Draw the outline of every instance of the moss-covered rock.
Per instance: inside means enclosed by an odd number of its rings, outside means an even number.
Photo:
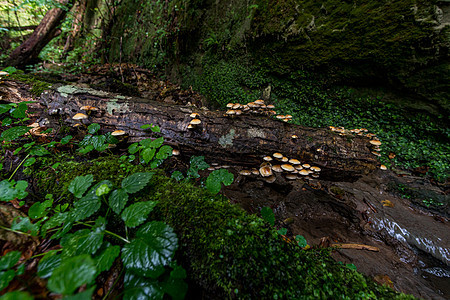
[[[187,270],[189,278],[200,285],[211,298],[228,298],[259,299],[264,298],[285,299],[340,298],[345,299],[388,298],[409,299],[409,296],[399,294],[387,287],[378,285],[359,273],[332,260],[326,250],[312,250],[304,251],[292,243],[285,242],[278,233],[261,219],[253,215],[249,215],[237,206],[229,204],[227,199],[209,194],[207,190],[196,187],[187,182],[180,183],[166,177],[157,170],[146,190],[139,193],[139,197],[159,201],[153,217],[165,221],[175,229],[180,241],[179,259]],[[116,159],[108,157],[82,163],[64,162],[58,167],[60,174],[50,173],[43,170],[34,174],[42,191],[55,193],[58,198],[66,193],[66,186],[76,175],[93,174],[96,181],[108,178],[118,184],[123,177],[137,171],[142,171],[144,167],[121,163]]]

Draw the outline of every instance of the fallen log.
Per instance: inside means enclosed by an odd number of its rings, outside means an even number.
[[[332,244],[331,247],[334,247],[340,249],[351,249],[362,250],[366,250],[370,251],[379,252],[380,251],[378,247],[360,244]]]
[[[243,114],[238,116],[227,116],[224,111],[210,111],[191,106],[184,106],[157,102],[150,99],[124,96],[112,93],[69,85],[65,85],[41,93],[39,101],[40,108],[36,106],[41,123],[47,123],[50,128],[58,125],[61,118],[66,125],[74,125],[77,121],[71,119],[76,113],[83,112],[80,107],[88,105],[99,109],[90,114],[87,122],[100,124],[105,132],[120,129],[126,131],[130,142],[145,138],[149,134],[139,126],[147,124],[158,125],[167,143],[180,151],[182,155],[205,155],[206,161],[258,169],[264,157],[277,152],[290,159],[297,159],[301,162],[320,167],[320,179],[337,181],[353,181],[375,169],[378,163],[371,151],[373,146],[366,137],[352,134],[348,132],[342,133],[334,132],[327,128],[310,128],[287,123],[264,115]],[[192,118],[190,114],[196,112],[201,123],[189,129]],[[15,87],[15,92],[20,94],[20,90]],[[7,101],[8,97],[2,98]]]

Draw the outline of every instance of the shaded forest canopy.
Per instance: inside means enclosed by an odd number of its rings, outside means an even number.
[[[290,232],[276,231],[287,224],[280,220],[270,222],[270,217],[258,218],[230,205],[228,199],[201,188],[216,179],[199,178],[208,167],[186,155],[219,156],[224,160],[251,164],[262,155],[265,141],[244,137],[248,126],[260,127],[263,122],[286,150],[295,142],[290,138],[296,129],[303,134],[292,151],[304,155],[302,159],[320,162],[325,180],[356,180],[383,164],[397,176],[406,176],[435,185],[436,193],[424,196],[411,187],[395,187],[396,192],[419,208],[435,213],[446,222],[449,215],[450,135],[449,125],[450,107],[450,2],[434,0],[359,1],[267,0],[237,1],[209,0],[140,1],[134,0],[108,1],[27,1],[19,3],[0,0],[0,66],[10,73],[1,91],[1,130],[5,132],[18,115],[17,128],[26,109],[15,100],[37,98],[37,104],[29,104],[28,114],[39,126],[56,125],[57,133],[51,137],[39,137],[53,156],[35,156],[28,136],[16,135],[9,139],[2,132],[2,162],[6,167],[0,173],[3,185],[18,192],[23,184],[10,179],[30,179],[35,199],[46,197],[42,191],[52,191],[52,199],[66,199],[53,208],[51,221],[33,219],[34,225],[57,223],[55,239],[39,251],[51,250],[42,261],[53,263],[62,258],[64,263],[56,268],[61,271],[71,250],[82,257],[103,284],[94,291],[91,284],[59,288],[50,272],[48,289],[53,293],[68,295],[78,292],[97,297],[133,296],[133,289],[137,286],[136,298],[152,290],[160,297],[184,298],[189,283],[188,297],[202,295],[207,298],[296,298],[301,297],[408,298],[334,261],[326,250],[317,246],[309,250]],[[173,250],[167,257],[158,256],[163,263],[141,276],[145,269],[130,258],[136,245],[150,236],[154,225]],[[274,105],[278,113],[292,116],[285,124],[262,114],[246,119],[224,115],[228,103],[248,104],[258,99]],[[255,143],[254,151],[226,150],[207,144],[236,130],[241,138],[238,143]],[[90,254],[72,246],[88,231],[78,230],[81,221],[88,223],[90,232],[102,232]],[[88,112],[88,121],[72,121],[72,116],[82,104],[98,104],[98,112]],[[131,105],[133,120],[128,127],[126,115],[108,108],[110,102],[127,107],[129,98],[143,105]],[[234,169],[222,169],[216,186],[227,185],[232,172],[237,185],[247,181]],[[349,129],[364,128],[383,143],[375,149]],[[136,171],[149,180],[136,183],[152,192],[126,190],[126,183]],[[72,179],[94,173],[94,179],[83,192],[74,190]],[[188,131],[188,113],[199,112],[203,125]],[[125,139],[112,137],[109,131],[118,126],[129,131]],[[76,217],[86,199],[92,200],[84,221]],[[134,205],[147,213],[139,219],[130,218]],[[98,189],[102,183],[109,200],[101,203]],[[342,200],[343,192],[322,187],[336,199]],[[172,151],[169,145],[182,152],[182,158],[170,158]],[[328,131],[329,126],[342,127],[343,135]],[[134,202],[116,204],[118,194]],[[15,209],[25,216],[31,203]],[[288,181],[270,187],[288,190]],[[328,144],[329,154],[313,151],[324,151],[317,144]],[[107,234],[108,229],[123,239],[119,242]],[[47,286],[39,281],[32,281],[38,286],[48,294]],[[3,271],[20,275],[20,267]],[[40,230],[41,237],[47,239],[47,234],[45,225]],[[159,111],[148,117],[145,109]],[[33,73],[38,77],[32,77],[15,68]],[[93,94],[87,93],[89,87],[99,90]],[[114,217],[103,219],[112,209]],[[158,102],[145,106],[145,99]],[[71,142],[64,140],[64,134],[70,134]],[[53,202],[41,212],[48,213]],[[32,225],[18,230],[34,230]],[[393,287],[389,278],[383,284]],[[378,211],[367,203],[369,211]],[[349,171],[337,176],[339,170]]]

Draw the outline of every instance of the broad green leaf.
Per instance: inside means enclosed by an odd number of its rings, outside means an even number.
[[[286,235],[287,233],[287,229],[286,228],[282,228],[277,231],[280,235]]]
[[[204,156],[192,156],[190,160],[190,167],[192,167],[198,170],[203,170],[208,168],[209,166],[209,164],[204,161]]]
[[[50,152],[43,147],[38,145],[39,146],[35,146],[29,151],[30,155],[41,156],[42,156],[50,154]]]
[[[151,144],[153,140],[149,138],[145,139],[144,139],[140,141],[139,140],[139,145],[140,145],[146,148],[149,147],[150,147]]]
[[[101,272],[109,270],[112,266],[116,258],[119,256],[121,247],[116,245],[117,246],[110,246],[103,251],[100,255],[95,258],[96,267],[97,271],[97,274],[101,273]]]
[[[85,154],[93,150],[94,150],[94,146],[90,144],[86,146],[82,148],[81,147],[78,151],[82,154]]]
[[[11,112],[11,116],[15,118],[19,118],[21,119],[26,117],[26,111],[28,108],[27,104],[25,103],[19,103],[17,107],[12,109]]]
[[[160,166],[164,161],[165,160],[159,159],[155,159],[150,163],[150,167],[153,169],[154,169]]]
[[[261,215],[263,219],[271,225],[274,226],[275,224],[275,216],[272,209],[268,207],[263,207],[261,210]]]
[[[62,258],[62,256],[57,254],[57,251],[48,251],[44,256],[39,262],[37,275],[42,278],[47,278],[51,276],[54,270],[60,266]]]
[[[94,175],[91,174],[84,176],[78,176],[74,179],[73,179],[69,185],[68,190],[78,198],[81,198],[83,195],[91,185],[93,181],[93,176]]]
[[[90,134],[94,134],[100,129],[100,125],[96,123],[92,123],[94,124],[91,124],[87,127],[89,135]]]
[[[31,128],[26,126],[15,126],[17,127],[10,128],[6,130],[1,133],[0,139],[6,141],[11,141],[21,136],[22,136],[30,130],[31,130]]]
[[[0,291],[7,287],[12,279],[15,277],[15,271],[11,269],[9,270],[0,272]]]
[[[17,194],[16,195],[17,198],[19,199],[23,199],[29,194],[26,192],[26,188],[28,187],[28,182],[23,180],[19,180],[15,185],[15,189]]]
[[[92,287],[84,291],[77,294],[64,297],[63,300],[88,300],[92,299],[92,296],[94,292],[95,288],[95,286]]]
[[[161,283],[162,287],[163,287],[163,291],[171,296],[173,300],[182,300],[184,299],[188,289],[188,286],[186,282],[182,279],[175,279],[169,278],[168,280]]]
[[[90,284],[95,278],[96,270],[93,259],[88,255],[81,255],[75,257],[69,258],[63,261],[59,267],[54,270],[48,282],[47,286],[49,290],[59,294],[70,295],[79,287],[84,284]]]
[[[130,154],[134,154],[139,151],[139,145],[138,143],[134,143],[132,144],[128,147],[128,151]]]
[[[169,145],[165,145],[161,147],[156,155],[157,160],[158,159],[162,159],[162,160],[166,159],[170,156],[172,156],[172,147],[168,146]]]
[[[91,229],[83,229],[76,232],[72,234],[66,234],[61,241],[61,246],[64,248],[62,253],[63,257],[70,257],[79,255],[84,254],[93,254],[102,246],[105,227],[103,226],[97,228]]]
[[[299,235],[298,234],[295,238],[295,239],[298,243],[298,245],[302,248],[303,248],[307,246],[307,242],[305,238],[303,236]]]
[[[12,221],[11,228],[13,230],[20,231],[26,233],[28,233],[33,236],[37,236],[39,231],[39,226],[40,225],[31,223],[30,219],[27,217],[19,217],[16,219]]]
[[[12,107],[10,105],[6,104],[0,104],[0,114],[2,114],[8,112]]]
[[[182,180],[184,177],[184,175],[179,171],[174,171],[171,176],[171,178],[172,178],[178,181]]]
[[[158,148],[161,147],[164,142],[164,137],[159,137],[161,138],[158,138],[154,140],[150,143],[150,147],[154,148]]]
[[[60,142],[60,143],[64,145],[70,142],[70,141],[73,137],[70,135],[66,135],[68,136],[63,137]]]
[[[146,129],[151,128],[151,125],[149,124],[144,124],[146,125],[141,125],[140,128],[145,130]]]
[[[47,230],[51,229],[52,228],[58,227],[64,224],[65,223],[70,221],[71,217],[68,212],[59,212],[54,215],[48,220],[47,220],[41,228],[41,236],[45,236]]]
[[[89,194],[88,194],[82,198],[76,202],[75,201],[74,208],[71,212],[74,221],[77,221],[85,219],[93,215],[101,206],[101,202],[99,197],[95,195]]]
[[[128,207],[122,212],[121,217],[124,221],[126,226],[131,227],[135,227],[143,223],[146,219],[148,215],[153,209],[156,206],[157,202],[152,201],[148,201],[146,202],[140,202],[133,204]]]
[[[28,158],[26,161],[25,161],[23,165],[26,167],[33,165],[36,161],[37,160],[33,157]]]
[[[45,216],[47,213],[47,209],[53,206],[53,199],[49,199],[42,202],[37,202],[35,203],[29,208],[28,213],[29,217],[33,219],[41,218]]]
[[[12,291],[14,292],[9,292],[0,297],[0,300],[32,300],[35,299],[28,294],[28,293],[20,291]]]
[[[122,181],[122,188],[129,194],[138,192],[146,186],[152,177],[154,173],[146,172],[139,172],[131,175],[126,178]]]
[[[214,194],[216,194],[221,191],[222,184],[221,186],[222,182],[225,186],[231,185],[234,179],[234,175],[227,170],[225,169],[220,169],[218,170],[214,170],[208,177],[206,181],[206,186],[208,190]]]
[[[162,222],[157,221],[153,221],[143,225],[136,234],[136,238],[131,241],[131,243],[125,245],[122,250],[122,259],[125,267],[146,277],[157,278],[164,272],[165,266],[170,264],[173,258],[173,256],[178,246],[178,240],[171,227]]]
[[[91,144],[93,145],[95,150],[100,151],[101,151],[101,147],[104,146],[106,140],[106,136],[102,135],[94,135],[96,136],[92,136],[91,140]]]
[[[161,131],[159,126],[157,125],[155,125],[151,127],[151,131],[154,132],[160,133]]]
[[[142,157],[145,163],[149,163],[153,158],[155,154],[156,150],[155,148],[145,148],[142,152]]]
[[[16,274],[17,276],[22,275],[24,274],[25,270],[25,263],[23,263],[19,264],[16,268]]]
[[[170,274],[170,278],[175,279],[185,279],[187,276],[186,271],[182,266],[176,265],[173,269]]]
[[[117,189],[112,192],[109,197],[108,202],[108,203],[110,207],[116,214],[120,214],[121,210],[122,211],[126,204],[128,200],[128,194],[122,189]]]
[[[10,201],[15,199],[17,195],[17,192],[12,183],[7,180],[4,180],[0,182],[0,201]]]
[[[0,270],[5,270],[13,267],[19,260],[21,256],[21,252],[17,251],[11,251],[4,255],[0,258]]]
[[[164,292],[158,280],[150,279],[134,274],[130,272],[126,272],[124,278],[124,295],[123,300],[163,300]]]

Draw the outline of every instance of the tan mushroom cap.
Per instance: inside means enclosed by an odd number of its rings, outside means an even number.
[[[265,156],[263,159],[266,161],[272,161],[273,160],[272,157],[268,156]]]
[[[308,164],[303,164],[302,167],[306,169],[310,168],[310,165]]]
[[[381,154],[380,153],[373,151],[371,153],[376,156],[379,156],[380,158]]]
[[[282,157],[281,160],[283,162],[287,162],[290,160],[286,157]]]
[[[269,177],[269,176],[273,175],[272,170],[270,166],[264,166],[260,168],[259,171],[261,175],[261,176],[265,177]]]
[[[283,121],[285,122],[289,122],[291,120],[288,118],[284,118]]]
[[[283,171],[283,168],[282,170],[281,165],[273,165],[272,168],[273,171],[278,172],[279,172],[279,173]]]
[[[264,105],[264,100],[260,99],[259,99],[253,102],[256,104],[259,105]]]
[[[199,114],[194,112],[195,113],[191,113],[190,116],[191,118],[195,118],[199,117]]]
[[[199,119],[194,119],[190,121],[190,124],[193,125],[197,125],[201,124],[201,120]]]
[[[297,175],[295,174],[286,174],[286,179],[290,180],[294,180],[297,179]]]
[[[4,71],[0,71],[0,76],[8,76],[9,74],[9,73]]]
[[[387,170],[387,167],[385,165],[381,165],[380,168],[382,170]]]
[[[232,108],[234,105],[234,103],[229,103],[225,106],[228,108]]]
[[[381,141],[377,140],[370,140],[370,142],[369,143],[376,146],[380,146],[381,145]]]
[[[251,175],[253,173],[249,170],[241,170],[239,173],[240,175],[247,176]]]
[[[237,110],[235,109],[239,109],[243,106],[241,104],[237,103],[233,105],[232,108],[233,109]]]
[[[226,114],[228,115],[232,115],[236,114],[236,111],[231,109],[229,110],[227,110]]]
[[[309,175],[309,171],[304,169],[303,169],[299,171],[299,174],[305,176]]]
[[[195,127],[191,124],[190,124],[186,127],[189,129],[193,129]]]
[[[272,183],[276,181],[276,176],[272,175],[263,179],[268,183]]]
[[[251,171],[252,174],[255,175],[259,175],[259,171],[257,169],[253,168]]]
[[[99,109],[97,108],[92,106],[86,105],[87,106],[83,106],[79,109],[83,110],[88,111],[96,111]]]
[[[172,151],[172,155],[175,156],[180,155],[180,151],[177,149],[173,149]]]
[[[274,105],[270,104],[265,107],[269,109],[273,109],[276,107]]]
[[[319,178],[319,175],[317,174],[312,174],[311,176],[314,178]]]
[[[284,156],[280,153],[273,153],[273,155],[272,156],[277,159],[282,159],[283,157]]]
[[[237,115],[241,115],[242,114],[242,110],[236,110],[235,113]]]
[[[321,170],[322,169],[316,166],[312,166],[311,168],[310,166],[310,169],[316,172],[320,172]]]
[[[285,119],[285,116],[283,115],[277,115],[276,118],[279,119]]]
[[[114,136],[118,136],[125,135],[126,132],[122,130],[116,130],[112,132],[111,135]]]
[[[286,171],[291,172],[295,170],[295,169],[292,165],[288,164],[283,164],[282,166],[281,164],[281,168]]]
[[[292,119],[292,115],[285,115],[284,118],[287,119]]]
[[[294,165],[298,165],[302,163],[298,160],[296,159],[295,159],[290,159],[289,162],[290,163]]]
[[[293,139],[297,139],[299,137],[296,135],[292,135],[291,138]]]
[[[304,168],[300,165],[296,165],[294,166],[296,170],[301,170]]]
[[[88,117],[88,116],[82,113],[78,113],[76,114],[71,118],[75,120],[80,120],[87,119]]]

